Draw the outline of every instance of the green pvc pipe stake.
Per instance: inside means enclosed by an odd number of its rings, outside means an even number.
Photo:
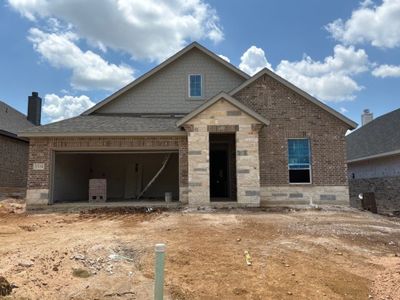
[[[156,244],[155,247],[155,280],[154,299],[157,300],[163,300],[164,277],[164,270],[165,248],[165,244]]]

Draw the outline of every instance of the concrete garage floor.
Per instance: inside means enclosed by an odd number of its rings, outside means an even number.
[[[319,211],[276,209],[272,211],[232,209],[198,211],[194,210],[171,210],[167,211],[138,209],[97,209],[91,213],[69,213],[33,214],[17,213],[23,209],[4,203],[0,208],[0,275],[17,286],[7,299],[152,299],[154,268],[153,246],[160,241],[167,244],[165,286],[166,299],[400,299],[400,220],[347,209],[330,208]],[[247,266],[243,254],[245,250],[249,251],[253,260],[253,266]]]

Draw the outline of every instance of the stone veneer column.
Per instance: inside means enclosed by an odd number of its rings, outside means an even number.
[[[259,165],[258,130],[257,126],[247,125],[239,125],[239,131],[236,132],[236,158],[237,180],[237,200],[238,204],[244,204],[247,206],[260,206],[260,178]]]
[[[198,125],[193,128],[192,131],[188,132],[188,189],[189,187],[188,196],[188,201],[190,206],[209,205],[210,203],[209,180],[209,134],[205,125]]]

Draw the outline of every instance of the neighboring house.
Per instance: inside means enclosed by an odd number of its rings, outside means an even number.
[[[28,139],[16,136],[18,132],[35,126],[36,125],[40,125],[40,106],[32,106],[38,97],[37,93],[33,93],[30,97],[28,108],[28,116],[21,113],[5,103],[0,101],[0,193],[12,193],[17,190],[26,188],[27,180],[28,159],[29,145]],[[39,112],[33,108],[39,107]]]
[[[353,132],[347,136],[347,151],[350,197],[351,206],[359,208],[369,209],[375,212],[386,214],[400,214],[400,109],[396,110],[372,120],[372,115],[367,111],[363,116],[363,120],[369,120],[368,124],[363,121],[363,126]]]
[[[27,200],[29,205],[43,205],[62,202],[89,201],[89,179],[104,179],[92,181],[90,200],[125,201],[137,199],[163,199],[165,193],[172,193],[173,199],[192,206],[217,205],[253,206],[322,203],[349,204],[346,165],[345,132],[356,127],[355,123],[267,69],[262,70],[251,77],[197,43],[192,43],[161,64],[77,117],[27,130],[20,135],[29,138],[31,142]],[[98,199],[93,194],[106,192]],[[154,183],[146,190],[148,182]]]

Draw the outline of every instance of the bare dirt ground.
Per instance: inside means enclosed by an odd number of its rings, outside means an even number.
[[[291,210],[267,211],[256,210],[178,211],[98,211],[93,213],[67,214],[60,213],[42,214],[24,214],[22,203],[5,202],[0,207],[0,275],[15,287],[6,299],[152,299],[154,271],[154,245],[159,242],[165,242],[167,246],[165,280],[165,299],[400,299],[400,220],[348,209],[312,210],[295,211]],[[254,263],[247,267],[244,254],[248,250]]]

